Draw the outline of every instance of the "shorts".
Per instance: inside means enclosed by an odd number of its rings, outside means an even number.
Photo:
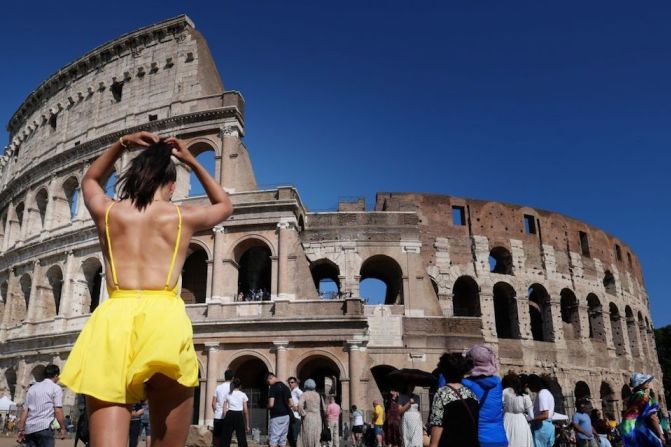
[[[142,426],[145,434],[145,436],[151,436],[151,426],[149,422],[142,422]]]
[[[351,432],[356,434],[363,433],[363,425],[355,425],[357,426],[353,426]]]
[[[287,438],[290,419],[290,415],[284,415],[286,416],[281,416],[270,418],[269,425],[269,446],[285,446],[287,443]]]
[[[217,419],[215,418],[213,422],[213,436],[217,437],[221,437],[223,432],[223,423],[224,419]]]
[[[383,425],[374,425],[374,431],[376,435],[382,435],[384,434]]]

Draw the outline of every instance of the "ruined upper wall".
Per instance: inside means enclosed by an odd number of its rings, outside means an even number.
[[[7,127],[10,134],[10,141],[0,162],[0,178],[6,183],[23,168],[100,136],[151,121],[164,119],[173,116],[222,106],[223,86],[205,40],[187,16],[180,16],[126,34],[95,49],[56,72],[31,93],[10,120]],[[202,101],[208,97],[212,97],[211,101]]]

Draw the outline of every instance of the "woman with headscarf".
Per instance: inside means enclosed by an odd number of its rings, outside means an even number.
[[[624,447],[660,447],[664,445],[665,438],[659,423],[658,413],[660,408],[656,400],[650,396],[649,390],[650,382],[655,378],[651,375],[639,373],[633,373],[630,379],[630,386],[632,389],[632,393],[628,400],[623,416],[623,420],[619,426]]]
[[[521,380],[517,374],[510,372],[502,380],[503,388],[503,398],[504,426],[510,447],[533,447],[533,440],[528,422],[533,416],[533,404],[530,397],[524,393]]]
[[[299,400],[298,406],[298,410],[302,417],[302,424],[297,443],[298,446],[307,447],[320,447],[320,437],[322,429],[322,413],[324,412],[323,403],[320,395],[315,391],[316,387],[316,382],[312,379],[307,379],[303,385],[304,391]]]
[[[503,420],[502,394],[503,390],[501,379],[497,375],[498,367],[495,353],[485,345],[475,345],[465,354],[466,358],[472,362],[473,367],[467,378],[462,381],[465,386],[472,390],[479,402],[479,439],[481,447],[508,447],[508,441],[504,427]]]

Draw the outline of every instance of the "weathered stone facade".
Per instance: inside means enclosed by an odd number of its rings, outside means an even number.
[[[570,401],[576,395],[591,394],[597,405],[617,412],[621,405],[621,391],[632,369],[662,375],[656,357],[647,295],[637,257],[624,243],[598,229],[560,214],[515,205],[426,194],[379,193],[374,211],[366,211],[363,202],[341,204],[337,212],[310,213],[293,187],[258,190],[244,138],[244,102],[239,92],[225,91],[205,41],[185,15],[135,31],[97,48],[58,71],[31,93],[9,122],[11,141],[0,160],[0,392],[22,402],[28,384],[48,362],[63,363],[79,331],[97,304],[107,298],[102,258],[95,230],[79,195],[79,181],[90,162],[121,135],[141,129],[184,138],[194,153],[214,151],[214,176],[230,192],[236,210],[232,218],[209,231],[194,236],[182,276],[182,295],[193,323],[202,379],[195,404],[194,423],[209,423],[213,417],[208,398],[228,367],[239,371],[256,409],[263,404],[262,374],[271,369],[280,376],[319,377],[320,387],[337,396],[345,409],[354,403],[366,409],[381,392],[384,376],[393,366],[432,370],[443,351],[460,351],[477,342],[486,342],[498,351],[503,369],[549,373],[557,378],[556,391]],[[386,283],[385,304],[368,306],[360,297],[359,284],[370,277]],[[205,197],[191,197],[188,168],[179,165],[177,202],[204,203]],[[336,296],[326,300],[319,292],[320,280],[330,280],[339,290]],[[264,410],[253,413],[253,424],[263,427]],[[133,154],[124,154],[115,169],[121,172]],[[246,299],[262,288],[258,302]]]

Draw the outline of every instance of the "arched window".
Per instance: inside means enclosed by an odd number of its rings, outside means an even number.
[[[550,298],[545,288],[539,284],[534,284],[528,289],[529,311],[532,335],[534,340],[541,341],[553,341],[554,337],[551,310]]]
[[[587,297],[588,308],[589,336],[591,338],[605,343],[606,337],[603,320],[603,311],[602,306],[597,296],[593,294],[589,294]]]
[[[270,300],[271,286],[271,250],[264,242],[258,239],[247,239],[236,247],[234,251],[236,259],[238,263],[238,300],[243,301],[253,301]]]
[[[631,395],[631,389],[628,384],[624,384],[621,389],[621,397],[622,401],[626,403],[629,398]]]
[[[498,246],[492,249],[490,252],[489,258],[490,272],[500,274],[513,275],[513,259],[511,253],[506,248]]]
[[[16,206],[16,213],[17,219],[19,226],[20,229],[23,224],[23,219],[25,207],[23,201]]]
[[[616,411],[616,404],[617,400],[614,392],[611,386],[606,382],[602,382],[600,388],[600,397],[602,401],[602,412],[603,416],[610,415],[614,416]]]
[[[591,392],[589,386],[583,381],[578,381],[575,386],[574,391],[574,396],[576,401],[586,398],[591,398]]]
[[[68,178],[63,184],[63,193],[66,200],[68,204],[69,210],[69,215],[70,221],[76,217],[78,211],[79,191],[80,191],[79,184],[77,178],[73,176]]]
[[[578,303],[575,294],[570,289],[566,288],[561,291],[560,296],[561,316],[563,324],[563,330],[565,338],[571,340],[580,338],[580,324],[578,308]]]
[[[630,346],[630,350],[633,358],[639,358],[641,354],[638,342],[638,336],[636,322],[633,312],[630,306],[628,304],[625,308],[625,312],[627,331]]]
[[[100,261],[96,258],[87,258],[82,264],[82,270],[86,280],[88,295],[83,304],[83,309],[87,309],[91,313],[96,309],[100,302],[100,298],[102,283],[102,278],[103,270]]]
[[[506,283],[501,282],[496,284],[493,289],[496,330],[498,338],[520,339],[519,320],[518,322],[516,295],[514,289]]]
[[[606,293],[613,295],[617,294],[616,293],[616,285],[614,275],[608,270],[606,270],[604,275],[603,282],[603,283]]]
[[[319,296],[321,299],[335,299],[340,296],[341,288],[339,276],[340,272],[338,265],[327,259],[320,259],[310,264],[310,268],[312,277]]]
[[[649,358],[650,354],[647,336],[647,331],[645,327],[645,323],[641,311],[639,311],[637,315],[638,319],[639,333],[644,355]]]
[[[24,320],[27,316],[27,310],[28,310],[31,297],[32,279],[30,275],[26,273],[21,276],[20,281],[20,286],[23,299],[23,303],[25,307],[22,306],[18,316],[20,320]]]
[[[196,157],[198,161],[208,172],[213,178],[216,178],[215,172],[216,160],[216,155],[213,148],[207,145],[198,143],[189,147],[189,148]],[[201,183],[194,172],[191,172],[189,176],[189,187],[188,196],[193,197],[202,196],[206,194]]]
[[[186,304],[205,303],[207,291],[207,268],[208,257],[206,251],[198,245],[192,244],[189,249],[190,253],[187,256],[183,267],[181,296]]]
[[[104,183],[104,189],[106,194],[110,197],[115,199],[117,196],[117,175],[116,171],[113,171]]]
[[[48,201],[48,194],[46,189],[42,189],[36,194],[35,199],[36,205],[39,213],[40,219],[41,228],[44,228],[46,216],[46,212]]]
[[[365,296],[366,286],[363,281],[373,279],[383,283],[385,288],[383,304],[389,305],[398,304],[403,304],[402,276],[403,274],[401,268],[397,262],[389,256],[383,255],[374,255],[366,260],[362,265],[360,272],[360,295],[364,298],[370,298]],[[382,304],[377,301],[370,304]]]
[[[46,311],[44,317],[52,317],[58,315],[60,311],[61,293],[62,295],[63,275],[60,267],[55,265],[55,266],[50,267],[46,274],[49,287],[46,293],[49,295],[43,300]]]
[[[336,402],[340,402],[342,397],[340,377],[340,371],[337,365],[330,358],[320,355],[315,355],[307,358],[300,362],[296,369],[297,376],[302,384],[309,378],[313,379],[317,385],[316,390],[319,394],[327,398],[333,396],[336,400]]]
[[[626,353],[626,349],[624,343],[622,325],[621,317],[618,308],[612,301],[609,305],[609,310],[611,326],[612,337],[615,347],[617,355],[623,355]]]
[[[475,280],[469,276],[463,276],[458,278],[453,287],[453,313],[455,317],[481,317],[479,295],[479,287]]]
[[[17,382],[17,375],[16,371],[13,366],[6,369],[4,374],[6,383],[10,394],[10,399],[15,399],[15,394]]]

